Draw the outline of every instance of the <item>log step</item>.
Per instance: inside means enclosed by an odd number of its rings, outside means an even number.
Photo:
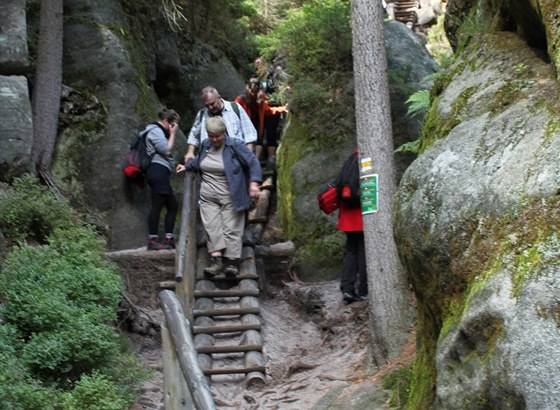
[[[196,347],[198,353],[211,354],[234,353],[240,353],[254,351],[262,351],[262,344],[257,345],[240,345],[226,346],[228,345],[220,346],[200,346]]]
[[[258,217],[250,218],[248,220],[248,223],[254,224],[259,223],[265,223],[268,221],[268,217],[266,216],[262,216]]]
[[[202,369],[203,373],[207,376],[215,375],[232,374],[240,374],[245,373],[245,374],[253,372],[260,372],[265,373],[266,369],[264,366],[252,366],[254,367],[232,368],[221,368],[217,369],[211,368],[210,369],[206,368]]]
[[[193,310],[193,317],[206,316],[235,316],[247,314],[256,314],[256,315],[260,314],[260,307],[249,307],[245,308],[222,308],[198,310]]]
[[[212,290],[195,290],[194,294],[196,298],[197,297],[217,298],[222,297],[235,297],[252,296],[259,297],[259,289],[231,289],[227,290],[217,289]]]
[[[244,279],[259,279],[259,278],[258,274],[254,273],[246,273],[240,272],[240,274],[234,277],[230,277],[223,275],[225,274],[220,274],[213,277],[212,278],[206,277],[202,274],[197,277],[197,280],[203,279],[210,280],[217,280],[236,281]]]
[[[261,326],[258,322],[253,324],[240,324],[232,325],[210,326],[193,326],[193,334],[204,334],[227,333],[242,332],[248,330],[256,330],[260,332]]]

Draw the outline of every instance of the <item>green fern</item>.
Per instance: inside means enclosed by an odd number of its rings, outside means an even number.
[[[413,94],[407,99],[406,103],[408,107],[407,115],[414,117],[419,116],[423,114],[428,110],[430,103],[430,94],[429,90],[419,90]]]
[[[401,145],[394,151],[396,153],[401,152],[406,153],[410,153],[418,155],[420,151],[421,143],[421,142],[420,138],[413,141],[408,142]]]

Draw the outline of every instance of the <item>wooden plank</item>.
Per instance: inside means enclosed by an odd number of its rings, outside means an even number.
[[[236,345],[232,346],[222,345],[217,346],[202,346],[197,349],[198,353],[210,354],[233,353],[238,353],[254,351],[262,351],[262,345],[240,345],[242,346]]]
[[[255,372],[265,372],[266,368],[263,366],[252,366],[254,367],[231,368],[216,368],[218,369],[210,368],[204,368],[203,371],[206,376],[214,375],[235,374],[239,374]]]
[[[247,314],[260,314],[260,307],[249,307],[247,308],[223,308],[219,309],[217,308],[213,309],[197,310],[193,310],[193,317],[204,316],[235,316]]]
[[[209,385],[203,373],[198,364],[197,355],[190,329],[189,321],[186,319],[181,305],[172,291],[164,290],[159,293],[160,302],[166,321],[166,325],[169,330],[175,351],[177,355],[181,370],[187,382],[195,407],[200,410],[207,410],[215,409],[215,403],[211,393]]]
[[[255,269],[255,273],[245,273],[241,271],[239,275],[234,277],[228,277],[223,274],[220,274],[215,276],[211,278],[206,277],[202,274],[201,274],[196,278],[201,279],[206,279],[216,281],[238,281],[244,279],[259,279],[259,277]]]
[[[225,297],[236,297],[251,296],[258,297],[259,293],[258,289],[245,289],[247,290],[239,289],[233,289],[225,290],[218,289],[214,290],[195,290],[195,297],[206,297],[210,298]]]
[[[165,408],[181,410],[190,410],[194,409],[193,401],[186,381],[181,371],[177,355],[173,347],[171,337],[165,323],[161,323],[163,367],[164,401]]]
[[[214,326],[193,326],[193,334],[205,334],[226,333],[241,332],[249,330],[255,330],[260,331],[261,327],[260,323],[255,323],[251,324],[237,324]]]

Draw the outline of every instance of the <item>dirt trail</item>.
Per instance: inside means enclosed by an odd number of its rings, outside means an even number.
[[[218,409],[267,410],[387,409],[388,393],[381,388],[378,376],[368,354],[369,335],[367,302],[356,302],[347,306],[341,299],[338,280],[315,283],[305,283],[288,280],[289,276],[286,271],[282,279],[269,281],[277,287],[268,287],[260,298],[262,329],[264,344],[263,354],[267,367],[267,385],[258,388],[246,389],[243,375],[213,376],[211,388]],[[143,361],[154,370],[154,377],[143,385],[141,397],[131,410],[163,410],[163,386],[161,340],[158,327],[139,326],[140,334],[131,332],[130,337]],[[121,269],[130,297],[144,315],[150,318],[149,322],[160,324],[163,316],[157,302],[158,289],[155,285],[160,281],[170,279],[164,271],[154,274],[154,267],[144,265]],[[282,237],[273,217],[263,237],[270,244]],[[412,347],[404,357],[397,360],[393,366],[398,366],[411,360],[413,353]]]
[[[333,392],[339,392],[362,382],[372,374],[372,368],[367,355],[368,334],[366,302],[357,302],[347,306],[341,301],[337,282],[324,282],[313,284],[291,282],[281,289],[272,289],[269,296],[261,299],[261,317],[263,321],[263,335],[265,342],[264,355],[267,362],[267,385],[250,390],[246,389],[243,376],[214,376],[211,387],[218,409],[280,409],[293,410],[312,409]],[[163,409],[163,386],[160,335],[145,336],[131,335],[131,339],[139,349],[140,356],[154,371],[154,378],[144,384],[141,398],[132,410]],[[154,315],[162,314],[155,308]]]

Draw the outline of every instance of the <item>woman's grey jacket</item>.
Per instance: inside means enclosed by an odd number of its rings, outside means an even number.
[[[251,204],[251,199],[249,195],[249,182],[262,182],[262,170],[259,162],[254,154],[248,149],[243,141],[238,139],[225,136],[223,155],[224,168],[229,190],[232,200],[233,206],[236,212],[242,212],[248,210]],[[200,164],[207,154],[211,146],[210,140],[206,139],[201,142],[200,148],[197,156],[186,164],[185,163],[186,170],[200,173]]]

